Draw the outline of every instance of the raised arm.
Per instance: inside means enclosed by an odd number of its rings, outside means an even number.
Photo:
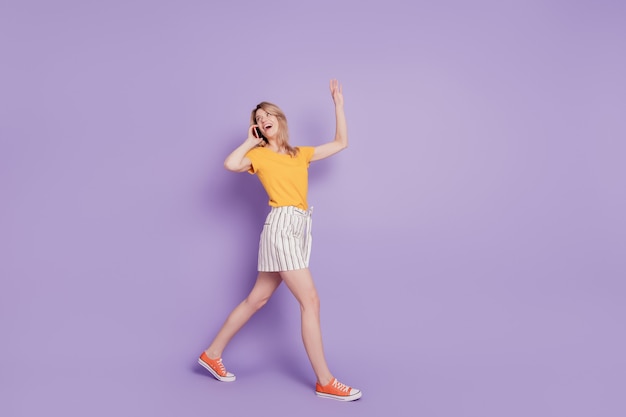
[[[323,159],[333,155],[348,147],[347,125],[344,110],[344,103],[342,91],[342,87],[336,79],[330,80],[330,90],[335,105],[336,127],[336,133],[333,141],[317,146],[314,151],[312,161],[315,161]]]
[[[261,141],[263,140],[254,136],[253,131],[255,124],[249,127],[248,136],[245,141],[230,154],[226,159],[224,163],[225,168],[234,172],[245,172],[251,168],[251,161],[247,158],[245,156],[247,152],[257,146]]]

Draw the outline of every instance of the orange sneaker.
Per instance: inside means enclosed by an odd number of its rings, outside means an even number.
[[[213,374],[214,377],[220,381],[226,382],[230,382],[235,381],[236,378],[234,374],[227,372],[222,362],[222,358],[214,359],[209,358],[204,351],[199,358],[198,363],[206,369]]]
[[[319,383],[316,383],[316,395],[321,397],[334,399],[342,401],[353,401],[359,399],[362,395],[361,391],[347,386],[341,383],[334,378],[326,385],[322,387]]]

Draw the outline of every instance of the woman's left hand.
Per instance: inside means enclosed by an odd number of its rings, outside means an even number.
[[[333,100],[336,106],[343,106],[343,100],[342,87],[336,79],[331,79],[330,82],[330,89]]]

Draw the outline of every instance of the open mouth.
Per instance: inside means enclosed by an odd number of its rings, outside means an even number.
[[[267,123],[269,124],[265,124],[263,127],[265,131],[266,131],[272,128],[273,126],[274,125]]]

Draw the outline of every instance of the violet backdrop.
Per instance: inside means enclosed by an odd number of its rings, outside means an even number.
[[[0,252],[0,416],[161,416],[230,415],[479,416],[623,416],[626,412],[625,388],[626,156],[624,110],[626,106],[626,4],[618,1],[314,1],[39,1],[4,1],[0,6]],[[327,80],[337,77],[343,83],[351,147],[338,155],[310,166],[310,201],[315,207],[312,270],[321,298],[325,349],[332,370],[341,380],[363,390],[363,399],[349,405],[314,397],[314,378],[300,340],[298,304],[284,287],[235,338],[223,358],[239,378],[234,384],[217,383],[195,361],[230,311],[254,283],[258,234],[268,208],[265,194],[255,176],[226,172],[222,159],[245,138],[250,110],[262,99],[278,103],[288,115],[293,145],[317,145],[333,138],[334,114]]]

